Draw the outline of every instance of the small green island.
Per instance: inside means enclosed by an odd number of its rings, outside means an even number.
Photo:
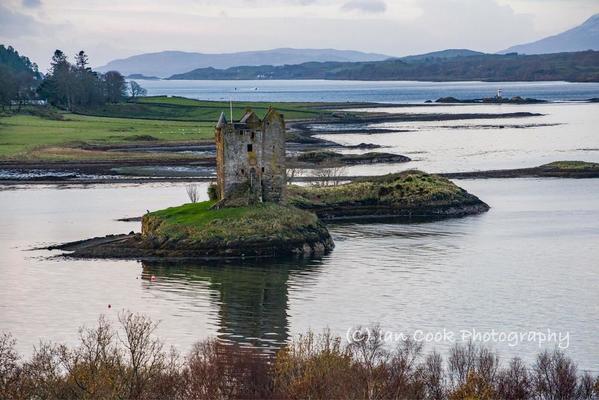
[[[209,187],[209,201],[191,203],[148,213],[141,218],[141,233],[108,236],[48,247],[72,252],[68,256],[84,258],[179,259],[209,259],[292,256],[303,257],[321,256],[333,250],[334,242],[324,221],[382,219],[411,221],[416,220],[461,217],[486,212],[490,206],[445,178],[415,170],[375,177],[358,179],[345,183],[337,181],[307,186],[289,185],[287,181],[285,139],[285,123],[283,115],[271,108],[262,119],[250,110],[238,121],[228,122],[222,113],[215,130],[217,182]]]
[[[205,259],[218,258],[229,258],[295,256],[305,257],[322,255],[331,251],[335,245],[326,227],[313,213],[283,204],[265,203],[242,207],[215,208],[215,200],[196,203],[191,203],[146,214],[142,219],[142,233],[110,236],[71,243],[53,248],[74,252],[71,256],[85,258],[126,258],[147,259],[160,258],[183,259],[201,258]]]
[[[478,198],[456,185],[448,179],[416,170],[408,171],[376,177],[357,179],[352,182],[335,186],[319,187],[289,186],[289,203],[317,214],[322,220],[335,220],[384,218],[401,219],[432,219],[458,217],[482,213],[489,210],[489,206]]]

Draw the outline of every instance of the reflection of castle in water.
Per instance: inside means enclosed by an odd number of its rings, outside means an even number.
[[[159,290],[199,290],[198,284],[208,284],[208,297],[219,307],[218,316],[218,337],[225,340],[265,347],[280,347],[288,338],[288,289],[290,278],[299,286],[304,286],[315,279],[320,260],[307,260],[271,261],[267,265],[261,260],[233,264],[187,263],[143,262],[143,280],[149,280],[152,275],[161,281],[161,285],[151,286]]]

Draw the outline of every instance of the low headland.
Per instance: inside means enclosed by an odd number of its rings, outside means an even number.
[[[436,100],[435,103],[460,104],[540,104],[547,103],[547,101],[533,98],[524,98],[520,96],[508,97],[496,96],[492,97],[473,99],[458,99],[454,97],[443,97]],[[431,101],[427,101],[430,103]]]
[[[441,174],[447,178],[456,179],[489,178],[524,178],[528,177],[541,178],[574,178],[578,179],[591,178],[599,178],[599,163],[579,161],[555,161],[541,166],[530,168],[510,169],[466,172],[448,173]]]

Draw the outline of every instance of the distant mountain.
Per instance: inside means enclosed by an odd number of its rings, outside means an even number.
[[[118,59],[95,69],[101,72],[112,70],[118,71],[124,75],[139,74],[150,76],[167,77],[175,74],[188,72],[194,69],[210,67],[222,69],[242,65],[246,66],[298,64],[313,61],[320,62],[331,61],[346,62],[369,61],[377,61],[391,58],[385,55],[347,50],[323,49],[304,49],[278,48],[280,49],[219,54],[211,54],[175,51],[167,51],[142,54],[122,59]]]
[[[463,57],[481,55],[486,54],[481,52],[465,49],[448,49],[445,50],[428,53],[417,55],[407,56],[399,58],[403,61],[410,62],[417,61],[421,61],[429,59],[445,59],[459,57]]]
[[[542,39],[531,43],[514,46],[500,52],[502,54],[514,52],[522,54],[541,54],[565,52],[573,52],[589,50],[599,50],[599,14],[596,14],[579,26],[559,34]]]
[[[401,59],[394,59],[372,62],[312,62],[295,65],[271,66],[246,66],[224,69],[206,68],[198,69],[182,74],[176,74],[168,79],[244,80],[261,79],[318,79],[341,80],[405,80],[428,81],[466,81],[470,80],[491,81],[549,81],[558,80],[584,82],[599,82],[599,52],[586,51],[585,52],[536,55],[506,55],[488,54],[446,58],[423,58],[418,61],[407,62]]]

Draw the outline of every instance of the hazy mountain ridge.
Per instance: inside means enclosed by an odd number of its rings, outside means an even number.
[[[587,51],[586,52],[537,55],[500,55],[488,54],[446,58],[425,58],[419,61],[408,62],[398,59],[373,62],[355,62],[351,63],[329,62],[322,63],[314,62],[295,65],[273,66],[246,66],[224,69],[206,68],[198,69],[182,74],[177,74],[169,78],[175,80],[193,79],[220,80],[287,79],[368,80],[458,81],[476,80],[481,81],[554,81],[558,80],[582,82],[599,82],[599,52]]]
[[[211,67],[223,69],[241,65],[245,66],[299,64],[312,61],[319,62],[333,61],[344,62],[377,61],[391,58],[386,55],[348,50],[324,49],[302,49],[280,48],[270,50],[215,54],[174,51],[167,51],[141,54],[126,58],[114,60],[103,66],[95,69],[101,72],[105,72],[109,70],[117,70],[124,75],[139,74],[150,76],[166,77],[180,73],[184,73],[199,68]]]
[[[522,54],[543,54],[565,52],[573,52],[589,50],[599,50],[599,13],[587,19],[583,24],[559,34],[555,35],[530,43],[514,46],[498,53],[504,54],[512,52],[516,52]]]
[[[486,54],[486,53],[475,51],[467,49],[447,49],[445,50],[437,51],[423,54],[413,55],[402,57],[400,57],[401,60],[407,62],[414,62],[421,61],[429,59],[447,59],[451,58],[460,57],[477,56]]]

